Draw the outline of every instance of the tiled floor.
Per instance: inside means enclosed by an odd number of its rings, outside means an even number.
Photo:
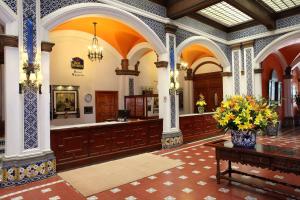
[[[216,168],[215,161],[215,154],[214,149],[203,145],[203,142],[198,142],[184,145],[176,150],[162,150],[154,153],[174,159],[179,159],[186,163],[181,166],[147,177],[95,195],[87,198],[89,200],[134,200],[138,199],[143,200],[199,200],[212,200],[216,199],[227,200],[243,199],[248,200],[253,200],[286,199],[286,198],[270,194],[263,191],[254,189],[240,185],[236,183],[229,185],[227,181],[221,181],[220,185],[216,184],[215,175]],[[0,189],[0,199],[27,200],[56,200],[60,199],[73,200],[86,199],[67,183],[57,176],[42,181],[12,188]],[[279,137],[259,137],[258,142],[266,144],[271,144],[286,147],[300,148],[300,130],[294,131]],[[233,167],[247,172],[288,182],[300,185],[300,178],[292,174],[287,174],[265,170],[237,164],[233,164]],[[277,185],[271,182],[255,181],[265,187],[284,190],[287,193],[291,193],[300,197],[300,190],[295,190]],[[241,176],[239,177],[253,183],[254,180],[251,178]],[[223,161],[222,166],[224,170],[226,165]]]

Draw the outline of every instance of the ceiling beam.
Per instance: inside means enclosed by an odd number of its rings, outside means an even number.
[[[221,1],[222,0],[181,0],[177,1],[172,2],[174,3],[169,3],[167,9],[168,17],[172,19],[177,19],[181,17],[183,17],[190,14],[202,9],[203,9],[217,3]]]
[[[191,13],[193,14],[189,14],[188,17],[192,18],[198,21],[211,26],[225,32],[228,32],[228,27],[227,27],[224,25],[215,21],[204,16],[197,13]]]
[[[269,30],[273,30],[276,28],[275,19],[272,18],[272,13],[267,9],[259,4],[255,1],[251,0],[242,0],[244,1],[238,0],[225,0],[227,3],[231,5],[240,10],[260,23],[266,26]]]

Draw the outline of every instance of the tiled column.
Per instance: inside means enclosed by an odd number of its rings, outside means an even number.
[[[18,62],[18,67],[12,66],[14,68],[8,70],[18,70],[8,75],[11,81],[11,74],[15,74],[14,80],[12,85],[14,89],[11,88],[11,94],[5,98],[14,99],[11,103],[14,101],[20,101],[14,105],[10,103],[6,109],[11,111],[16,110],[14,121],[15,125],[13,136],[8,136],[7,139],[6,149],[7,151],[3,160],[3,174],[1,186],[3,187],[13,185],[18,185],[52,176],[55,172],[55,159],[50,147],[50,121],[47,116],[49,115],[48,92],[49,80],[45,79],[44,83],[48,82],[42,89],[45,93],[40,95],[37,89],[31,85],[25,84],[21,91],[23,93],[19,95],[19,81],[23,81],[23,77],[25,74],[24,67],[24,63],[29,63],[23,55],[33,50],[32,56],[28,56],[28,60],[40,66],[40,70],[34,70],[41,77],[44,71],[45,75],[50,72],[47,72],[49,60],[46,55],[41,56],[41,42],[39,38],[40,5],[39,1],[29,0],[18,0],[19,35],[19,52],[11,49],[6,52],[9,66],[14,62]],[[35,74],[31,73],[31,80],[34,80]],[[44,70],[41,64],[46,64]],[[11,117],[7,115],[9,123]],[[32,23],[32,31],[30,29]],[[6,134],[10,135],[11,133]]]
[[[294,125],[294,121],[293,104],[292,87],[293,83],[292,76],[291,67],[287,67],[285,70],[284,81],[284,108],[285,114],[284,116],[283,127],[293,127]]]
[[[176,68],[176,37],[175,33],[177,29],[177,27],[168,24],[166,27],[166,46],[168,50],[168,55],[159,55],[159,61],[161,61],[157,63],[158,71],[158,84],[159,102],[160,110],[159,108],[160,118],[163,118],[163,125],[162,144],[162,148],[171,148],[179,146],[183,143],[182,133],[179,129],[179,99],[177,94],[169,94],[170,82],[170,73],[171,69]]]
[[[241,44],[243,45],[244,63],[245,81],[245,85],[246,93],[244,94],[251,95],[251,97],[254,93],[254,77],[253,62],[254,54],[253,41],[251,41]]]
[[[232,66],[233,78],[234,90],[234,94],[238,95],[241,94],[241,77],[242,71],[241,73],[242,67],[241,69],[242,64],[241,57],[241,48],[240,44],[235,45],[231,46],[232,50]]]

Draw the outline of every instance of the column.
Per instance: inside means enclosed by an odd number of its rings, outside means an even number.
[[[243,48],[244,66],[245,78],[244,82],[245,86],[245,94],[252,96],[254,93],[254,75],[253,64],[254,54],[253,41],[249,41],[242,44]]]
[[[283,127],[293,127],[294,125],[294,120],[293,105],[292,86],[293,82],[292,77],[291,67],[289,66],[285,69],[284,82],[284,116]]]
[[[194,113],[193,92],[193,80],[192,69],[188,68],[190,69],[187,69],[187,73],[184,82],[185,86],[184,84],[184,110],[185,114],[192,113]]]
[[[222,72],[221,75],[222,75],[223,85],[223,99],[226,99],[227,96],[231,96],[234,95],[234,85],[232,73],[233,74],[232,72]]]
[[[262,74],[263,70],[260,66],[260,65],[254,62],[253,64],[254,66],[254,91],[253,93],[255,97],[261,97],[262,95]]]
[[[5,67],[5,78],[7,83],[5,87],[6,117],[7,121],[6,144],[6,150],[3,162],[3,175],[1,185],[3,187],[22,184],[42,179],[56,174],[55,158],[50,148],[49,89],[49,54],[41,53],[41,42],[39,34],[40,8],[40,2],[28,0],[17,0],[18,10],[19,34],[19,49],[9,47],[5,49],[5,59],[7,63]]]
[[[242,69],[241,54],[241,48],[240,44],[236,44],[238,45],[233,45],[231,46],[232,50],[232,67],[233,77],[234,93],[235,95],[239,95],[242,94],[243,91],[241,91],[242,79],[245,77],[241,77],[242,73]]]
[[[176,37],[175,33],[177,29],[177,27],[173,25],[167,24],[165,28],[166,32],[166,46],[169,54],[163,55],[159,55],[159,62],[157,62],[158,72],[158,82],[159,104],[160,108],[159,113],[160,118],[163,118],[162,148],[171,148],[179,146],[183,143],[183,139],[182,134],[179,128],[179,99],[177,94],[171,94],[169,90],[170,88],[170,75],[171,69],[176,69]]]

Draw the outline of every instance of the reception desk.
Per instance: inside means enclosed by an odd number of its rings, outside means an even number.
[[[185,143],[190,142],[198,140],[216,136],[223,134],[218,128],[217,130],[217,124],[214,118],[213,117],[214,112],[209,112],[211,113],[196,114],[192,114],[180,115],[180,121],[179,119],[180,127],[181,132],[182,130],[184,144]]]
[[[108,122],[76,125],[64,126],[57,126],[51,127],[51,147],[55,154],[57,163],[57,171],[90,164],[102,161],[110,160],[119,157],[137,153],[156,150],[161,148],[161,139],[163,123],[162,119],[155,119],[151,120],[128,122]]]

